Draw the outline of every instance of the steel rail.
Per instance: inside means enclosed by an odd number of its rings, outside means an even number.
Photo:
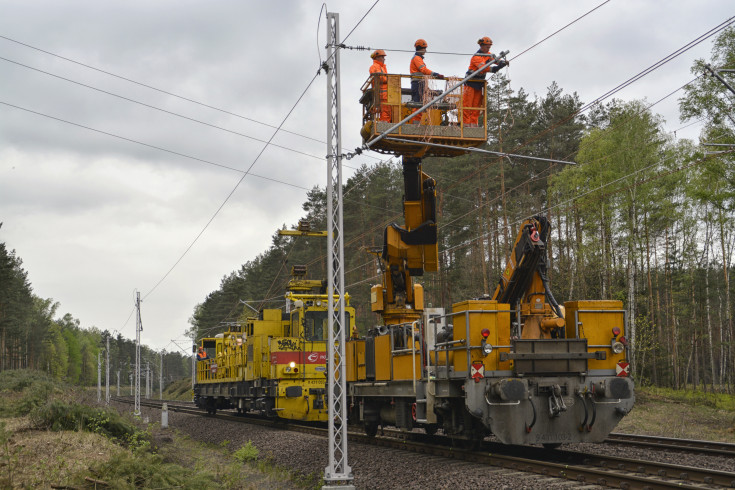
[[[735,456],[735,444],[722,442],[664,437],[632,434],[614,433],[610,433],[605,441],[607,443],[633,445],[644,447],[691,452],[697,452],[715,455],[730,456]]]
[[[423,433],[392,430],[383,430],[377,437],[370,437],[364,434],[350,431],[348,436],[351,441],[436,456],[495,466],[501,468],[572,480],[588,484],[630,489],[681,488],[686,489],[713,488],[730,488],[735,486],[735,473],[688,466],[639,460],[614,456],[589,454],[574,451],[552,450],[528,446],[510,446],[487,441],[478,449],[459,449],[451,445],[458,441],[446,436],[429,436]],[[275,422],[271,420],[224,413],[220,412],[215,417],[220,419],[287,429],[326,437],[326,428],[281,421]],[[169,405],[171,410],[208,417],[204,411],[187,406]],[[160,402],[146,399],[145,406],[160,407]],[[115,399],[130,403],[129,399]]]

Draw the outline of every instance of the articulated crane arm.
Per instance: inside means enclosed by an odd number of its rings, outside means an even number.
[[[423,307],[423,289],[421,285],[413,283],[413,276],[422,276],[424,271],[433,272],[438,270],[437,230],[436,219],[436,184],[434,179],[421,171],[421,158],[403,158],[404,190],[404,208],[405,228],[393,223],[385,229],[384,245],[380,255],[383,271],[382,285],[373,286],[371,293],[372,311],[381,313],[386,325],[411,322],[420,318]]]
[[[564,317],[563,309],[557,303],[550,289],[547,274],[546,244],[550,235],[551,228],[546,217],[536,216],[523,222],[508,260],[507,265],[492,298],[501,303],[507,303],[514,307],[519,307],[523,325],[521,338],[550,338],[563,335]]]

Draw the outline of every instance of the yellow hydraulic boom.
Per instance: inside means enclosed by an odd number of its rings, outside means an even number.
[[[514,307],[519,306],[523,327],[520,337],[525,339],[563,337],[564,317],[563,308],[558,305],[549,287],[547,276],[546,247],[551,228],[545,216],[535,216],[524,221],[521,227],[501,278],[492,298],[500,303],[506,303]]]

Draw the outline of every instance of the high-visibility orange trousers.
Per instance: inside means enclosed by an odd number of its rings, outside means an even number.
[[[466,109],[469,107],[483,107],[483,93],[482,89],[476,89],[470,86],[465,85],[463,88],[463,114],[462,119],[465,126],[470,124],[477,125],[480,111],[476,109]]]
[[[381,103],[379,120],[386,122],[391,122],[392,111],[392,107],[387,103],[387,94],[381,93],[380,101]]]

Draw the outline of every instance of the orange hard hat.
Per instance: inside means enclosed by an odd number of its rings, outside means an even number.
[[[428,47],[428,43],[423,39],[418,39],[414,44],[415,47],[421,49],[426,48]]]
[[[484,45],[482,44],[488,45],[492,45],[493,43],[492,39],[486,36],[485,36],[481,38],[476,42],[480,45]]]
[[[385,50],[379,49],[377,50],[376,50],[371,54],[371,58],[374,59],[379,56],[386,56]]]

